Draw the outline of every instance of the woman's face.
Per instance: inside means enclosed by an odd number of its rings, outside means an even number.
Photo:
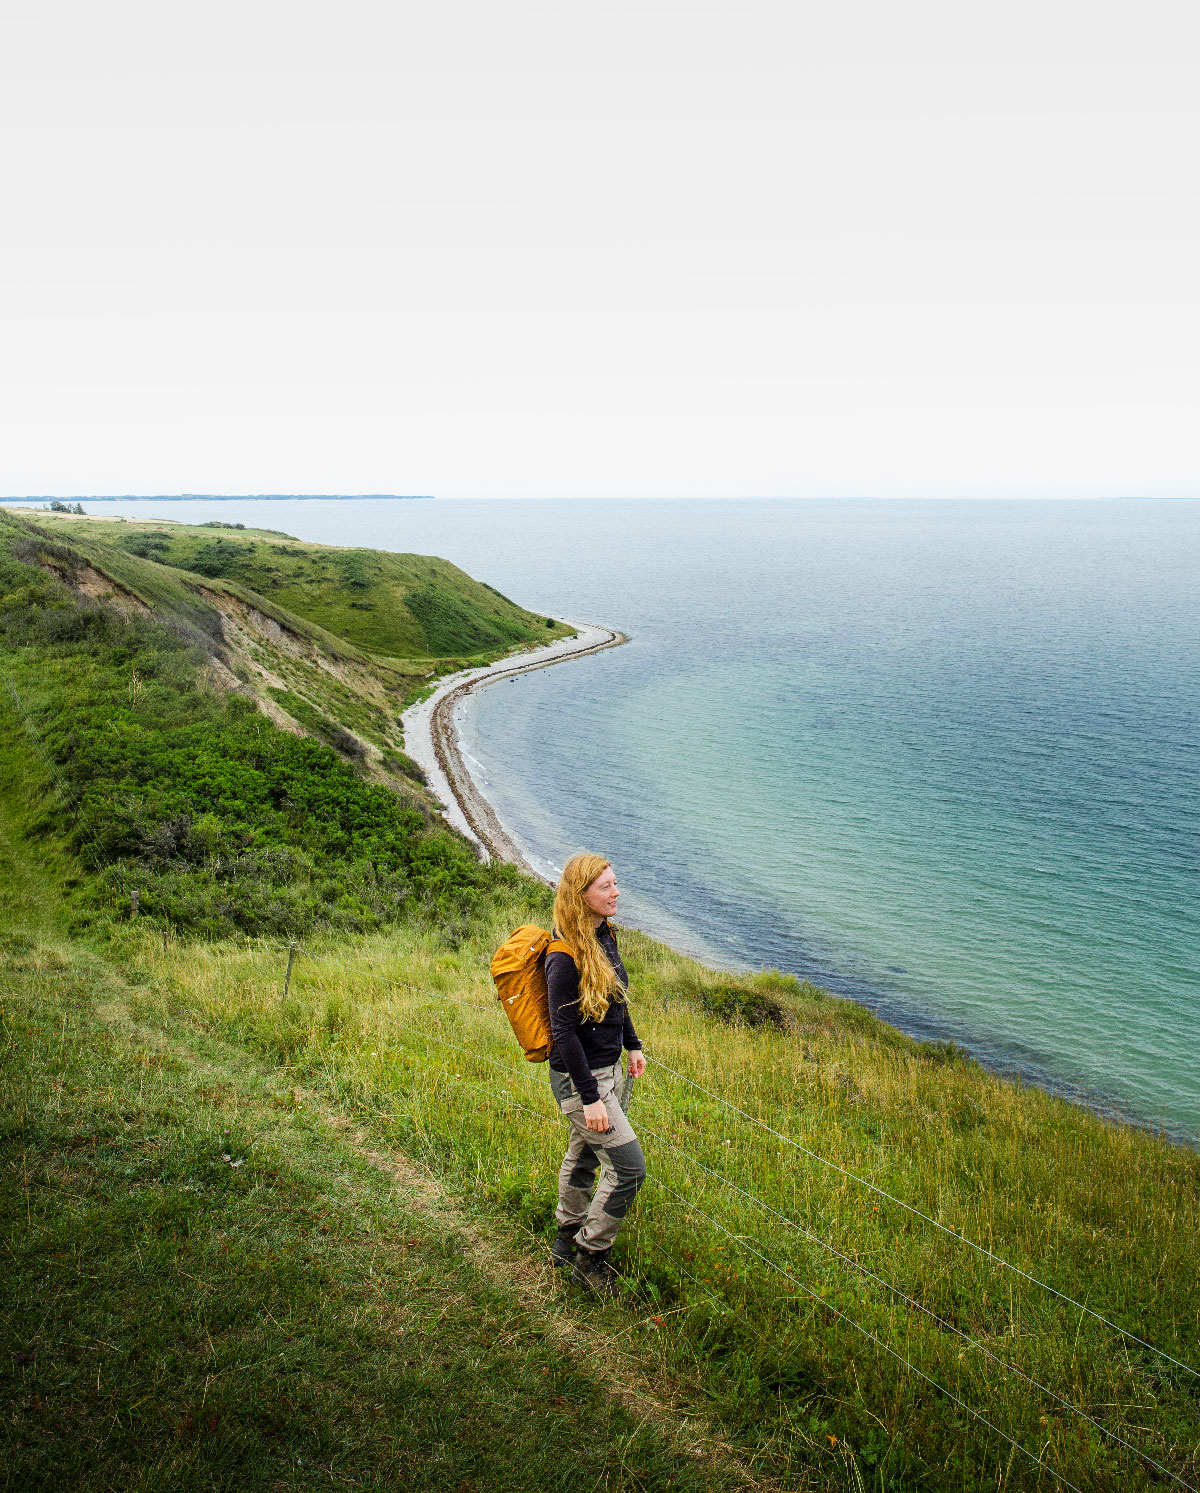
[[[613,916],[616,912],[619,895],[615,874],[610,865],[584,890],[583,897],[585,903],[592,913],[601,919]]]

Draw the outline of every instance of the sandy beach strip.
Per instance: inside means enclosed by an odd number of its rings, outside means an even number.
[[[577,636],[511,655],[485,666],[446,677],[430,695],[404,712],[402,718],[406,753],[424,770],[431,790],[443,805],[443,817],[478,846],[485,857],[517,864],[545,879],[528,861],[513,838],[509,835],[466,765],[460,747],[456,713],[472,692],[523,673],[589,655],[628,642],[627,636],[611,628],[561,619],[577,629]]]

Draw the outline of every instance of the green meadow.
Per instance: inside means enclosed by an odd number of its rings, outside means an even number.
[[[263,575],[283,537],[179,529],[148,556],[91,521],[0,518],[0,876],[10,914],[3,952],[3,1487],[100,1489],[354,1487],[478,1489],[1144,1489],[1200,1485],[1200,1155],[985,1072],[954,1048],[913,1042],[852,1004],[771,971],[741,977],[710,970],[629,929],[620,936],[649,1067],[629,1100],[651,1174],[615,1252],[627,1284],[618,1304],[593,1303],[548,1267],[562,1130],[542,1068],[524,1062],[497,1007],[486,970],[492,950],[519,921],[549,921],[548,892],[509,867],[484,866],[444,827],[403,758],[394,715],[439,667],[551,634],[531,613],[521,637],[498,639],[491,602],[443,568],[457,630],[402,631],[360,632],[355,596],[407,595],[391,556],[328,551],[328,594]],[[247,551],[218,578],[195,570],[197,552],[219,540]],[[368,593],[344,581],[345,556],[361,555]]]

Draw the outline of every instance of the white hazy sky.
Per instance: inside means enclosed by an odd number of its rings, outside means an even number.
[[[762,0],[328,3],[5,0],[0,38],[0,493],[379,491],[457,496],[1200,494],[1199,7],[1152,0],[766,3]]]

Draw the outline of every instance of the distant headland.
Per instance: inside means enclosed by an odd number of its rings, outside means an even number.
[[[422,501],[433,500],[431,495],[407,495],[376,493],[342,494],[295,493],[213,494],[201,493],[143,495],[119,494],[72,496],[69,501],[106,502],[110,501],[133,502],[196,501],[244,501],[351,500],[360,501],[366,499],[381,500]],[[68,501],[53,495],[0,497],[0,502],[21,504],[41,502]]]

